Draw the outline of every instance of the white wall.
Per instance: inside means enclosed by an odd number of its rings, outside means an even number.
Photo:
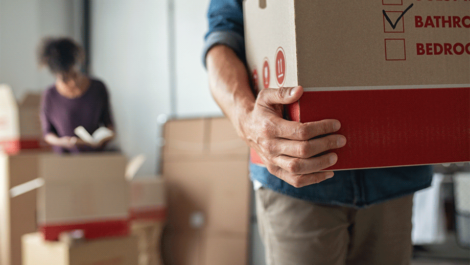
[[[210,0],[174,0],[175,6],[175,26],[176,48],[176,70],[177,104],[177,113],[184,116],[188,115],[192,116],[197,115],[221,115],[221,111],[212,98],[208,87],[207,74],[202,64],[201,56],[204,42],[203,38],[207,31],[208,27],[206,15]]]
[[[147,154],[148,160],[138,174],[154,174],[159,156],[158,138],[160,131],[157,121],[158,114],[171,114],[170,91],[171,87],[176,87],[176,111],[179,116],[221,115],[221,112],[213,100],[208,89],[207,76],[201,62],[201,55],[203,44],[203,37],[207,29],[206,14],[209,0],[174,0],[175,41],[176,67],[175,80],[170,80],[169,13],[169,0],[145,0],[139,1],[117,0],[94,0],[92,4],[91,64],[94,75],[106,83],[110,92],[118,135],[118,142],[125,154],[132,156],[142,153]]]
[[[105,82],[110,92],[118,138],[118,143],[126,155],[132,156],[142,153],[146,155],[148,160],[138,174],[154,174],[156,170],[156,163],[159,153],[157,140],[160,133],[157,122],[157,116],[162,113],[169,113],[170,109],[169,97],[169,89],[170,85],[168,63],[168,25],[166,1],[94,0],[92,4],[91,67],[94,75]]]
[[[0,83],[6,83],[13,87],[14,93],[17,98],[21,98],[27,91],[41,91],[53,82],[53,77],[44,69],[40,70],[38,67],[36,54],[38,45],[41,39],[45,36],[69,36],[75,38],[78,42],[80,35],[80,16],[81,6],[79,0],[68,1],[60,0],[0,0]]]

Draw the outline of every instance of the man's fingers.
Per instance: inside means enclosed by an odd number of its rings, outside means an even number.
[[[309,140],[305,141],[300,141],[280,139],[266,142],[263,147],[266,152],[273,156],[277,156],[281,155],[288,156],[296,158],[309,158],[329,150],[340,148],[346,145],[346,138],[341,135],[336,134],[334,135],[330,135],[323,137]],[[275,141],[275,144],[272,143]]]
[[[269,107],[275,105],[280,105],[291,104],[299,100],[303,92],[303,88],[299,86],[297,87],[283,87],[278,89],[274,89],[270,88],[261,90],[258,96],[258,104],[260,104]]]
[[[287,156],[279,156],[274,158],[272,162],[282,169],[292,174],[300,175],[303,174],[309,174],[313,173],[318,172],[324,169],[332,166],[336,163],[338,159],[337,154],[333,153],[328,153],[318,157],[314,157],[305,159],[299,158],[295,158]]]
[[[282,179],[288,183],[296,188],[299,188],[314,184],[317,184],[325,180],[332,178],[335,174],[331,171],[323,172],[311,173],[313,174],[298,175],[292,174],[286,171],[280,171],[281,180]]]
[[[265,119],[260,125],[261,127],[259,131],[265,138],[279,138],[302,141],[306,141],[319,136],[333,133],[339,130],[341,126],[340,122],[337,120],[330,119],[318,121],[317,122],[301,123],[293,121],[289,121],[282,118],[273,115],[273,117]]]

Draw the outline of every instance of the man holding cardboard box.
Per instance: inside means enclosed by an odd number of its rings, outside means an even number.
[[[252,148],[251,176],[256,190],[257,212],[259,227],[266,251],[267,264],[409,264],[412,250],[411,235],[412,196],[414,192],[430,186],[433,169],[429,166],[402,167],[337,171],[333,173],[327,169],[336,164],[339,159],[335,151],[347,145],[345,136],[340,135],[341,121],[329,119],[303,123],[284,120],[284,105],[297,102],[305,92],[301,86],[284,87],[284,63],[280,59],[275,66],[279,89],[271,89],[270,82],[269,60],[265,60],[263,71],[257,72],[255,68],[252,76],[255,92],[251,88],[246,64],[245,49],[245,38],[243,5],[242,0],[212,0],[209,9],[209,31],[206,37],[204,60],[208,70],[210,87],[212,94],[239,134]],[[291,3],[295,1],[247,0],[245,4],[255,2],[261,9],[272,3]],[[260,83],[266,87],[255,98]],[[287,8],[282,10],[286,16],[293,11]],[[279,23],[280,30],[287,24]],[[284,37],[295,39],[295,36],[287,35]]]

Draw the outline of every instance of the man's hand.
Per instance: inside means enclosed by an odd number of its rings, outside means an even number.
[[[301,96],[303,92],[302,87],[273,89],[263,89],[256,100],[250,88],[247,71],[244,65],[231,49],[222,45],[211,48],[207,56],[207,64],[209,75],[209,81],[212,95],[234,126],[238,133],[251,147],[255,149],[270,172],[295,187],[302,187],[320,182],[333,176],[333,172],[318,172],[335,164],[338,156],[334,153],[321,154],[330,150],[342,147],[346,142],[345,136],[333,135],[323,136],[338,131],[341,125],[338,120],[326,120],[304,124],[297,122],[282,119],[283,105],[296,102]]]
[[[337,155],[333,153],[321,154],[330,150],[342,147],[346,144],[346,139],[343,135],[332,134],[341,128],[340,122],[336,120],[324,120],[316,122],[302,123],[286,120],[282,118],[284,104],[290,104],[296,102],[301,96],[304,90],[300,87],[293,88],[265,89],[261,91],[251,112],[240,124],[243,136],[250,146],[255,149],[270,172],[295,187],[301,187],[320,182],[333,176],[333,172],[318,172],[337,163]]]

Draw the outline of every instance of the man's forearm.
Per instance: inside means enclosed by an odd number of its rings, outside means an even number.
[[[213,97],[225,114],[232,122],[239,134],[241,134],[241,128],[240,123],[247,114],[252,111],[255,103],[255,98],[250,88],[247,71],[245,66],[232,49],[223,45],[219,45],[212,48],[207,55],[207,64],[209,79],[209,84]]]

